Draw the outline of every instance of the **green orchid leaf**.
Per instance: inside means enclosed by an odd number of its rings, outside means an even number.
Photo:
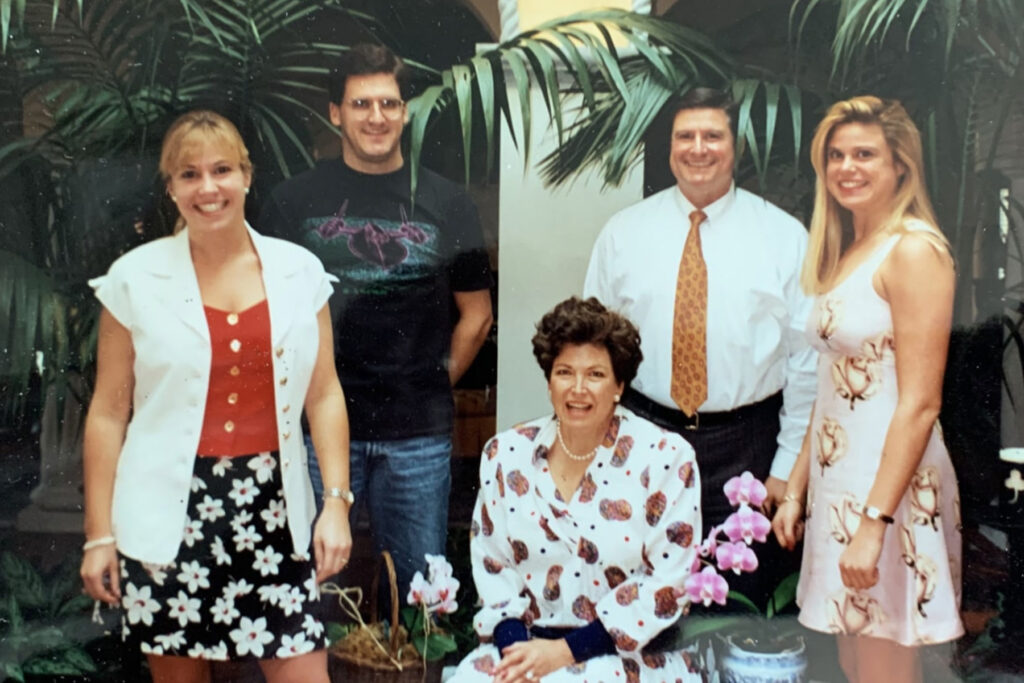
[[[744,595],[736,591],[732,591],[730,590],[727,595],[727,600],[733,601],[742,605],[755,614],[760,614],[761,612],[757,605]]]
[[[686,643],[691,643],[702,636],[728,632],[747,622],[750,618],[743,616],[698,616],[692,613],[682,619],[683,637]]]
[[[327,622],[326,627],[326,636],[330,645],[333,645],[345,637],[351,630],[337,622]]]
[[[773,618],[776,614],[795,602],[796,596],[796,592],[800,576],[799,572],[794,572],[783,579],[775,589],[768,603],[766,611],[766,617]]]

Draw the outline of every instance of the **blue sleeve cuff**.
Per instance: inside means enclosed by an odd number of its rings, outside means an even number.
[[[565,639],[576,662],[583,662],[594,657],[616,653],[615,643],[599,619],[595,619],[586,626],[578,628],[566,635]]]
[[[529,640],[529,633],[525,624],[521,619],[505,619],[496,625],[493,635],[494,643],[500,654],[504,648],[514,643]]]

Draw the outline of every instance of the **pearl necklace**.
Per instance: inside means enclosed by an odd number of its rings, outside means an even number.
[[[594,448],[590,453],[583,455],[575,455],[567,446],[562,435],[561,429],[560,420],[556,420],[556,433],[559,445],[566,454],[571,460],[583,462],[591,459],[596,455],[597,447]]]

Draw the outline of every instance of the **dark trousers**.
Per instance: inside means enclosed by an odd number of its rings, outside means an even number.
[[[729,479],[748,470],[762,482],[767,479],[777,448],[777,437],[780,429],[779,414],[782,404],[781,392],[753,405],[740,408],[730,414],[714,413],[702,422],[700,416],[695,430],[683,425],[691,422],[681,411],[665,408],[632,389],[627,389],[622,401],[625,406],[637,414],[670,431],[680,434],[694,449],[701,479],[702,523],[705,537],[713,526],[719,526],[733,511],[722,489]],[[799,554],[786,551],[779,546],[773,534],[769,533],[768,543],[752,545],[759,559],[759,570],[737,576],[730,571],[725,577],[731,590],[739,591],[763,608],[776,585],[799,567]]]

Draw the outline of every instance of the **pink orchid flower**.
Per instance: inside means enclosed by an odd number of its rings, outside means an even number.
[[[447,614],[454,613],[458,608],[458,604],[456,600],[456,594],[460,583],[454,578],[448,578],[446,583],[440,587],[438,603],[430,608],[430,611],[442,614]]]
[[[723,490],[730,503],[734,507],[743,503],[756,507],[761,505],[767,497],[767,491],[765,485],[753,476],[749,471],[745,471],[739,476],[732,477],[724,486]]]
[[[771,528],[771,523],[764,515],[752,509],[746,504],[741,504],[738,510],[727,518],[722,527],[731,542],[736,542],[743,540],[748,546],[755,540],[759,542],[766,542],[768,533]]]
[[[435,581],[440,577],[450,578],[453,574],[453,568],[444,555],[425,554],[425,558],[428,566],[428,575],[431,581]]]
[[[719,545],[716,554],[719,569],[723,571],[731,570],[738,575],[744,572],[754,572],[758,567],[758,560],[753,550],[743,543],[724,543]]]
[[[714,567],[708,565],[699,573],[691,574],[685,581],[686,592],[691,601],[695,603],[701,603],[706,607],[710,605],[712,601],[720,605],[725,605],[728,592],[728,583],[716,571]]]
[[[439,613],[444,614],[456,612],[458,605],[456,599],[457,592],[460,585],[459,581],[452,576],[453,571],[451,566],[442,555],[427,555],[426,556],[428,564],[428,572],[429,580],[423,577],[422,572],[416,571],[410,583],[410,589],[407,599],[408,605],[422,605],[430,613]]]
[[[410,590],[406,600],[409,605],[429,604],[437,599],[432,585],[426,580],[421,572],[417,571],[414,575],[410,583]]]

